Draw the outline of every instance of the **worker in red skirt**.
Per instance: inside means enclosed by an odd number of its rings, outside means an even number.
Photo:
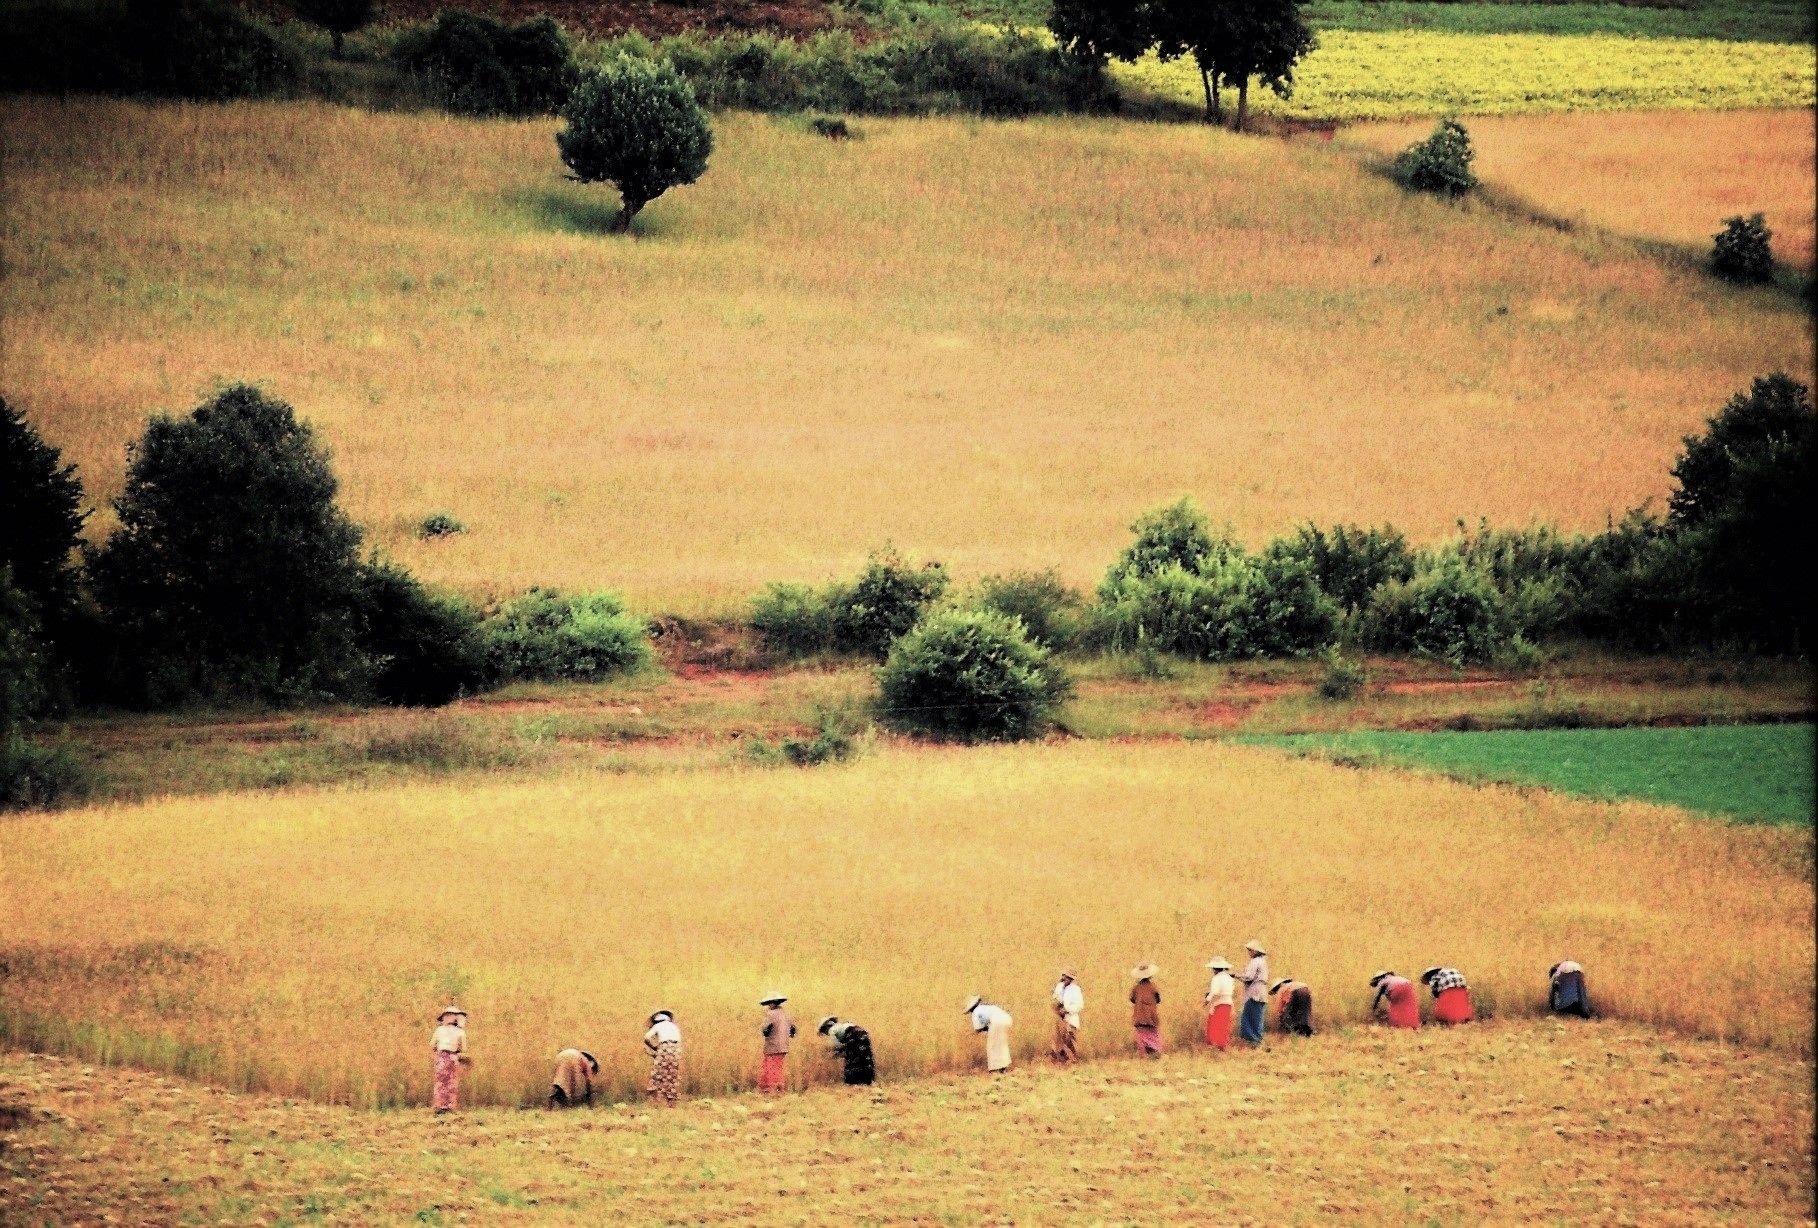
[[[1461,973],[1455,968],[1441,966],[1427,969],[1420,978],[1433,994],[1433,1021],[1446,1024],[1459,1024],[1471,1021],[1474,1017],[1469,989]]]

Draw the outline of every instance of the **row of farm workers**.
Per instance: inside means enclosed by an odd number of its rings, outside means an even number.
[[[1243,1002],[1236,1016],[1239,1038],[1252,1047],[1263,1044],[1269,998],[1278,1000],[1277,1031],[1288,1035],[1313,1036],[1313,993],[1310,985],[1290,977],[1270,982],[1267,951],[1256,941],[1246,944],[1249,960],[1240,972],[1221,956],[1207,963],[1213,977],[1205,994],[1205,1043],[1218,1051],[1228,1051],[1240,984]],[[433,1038],[435,1061],[433,1106],[438,1114],[458,1108],[460,1068],[470,1061],[464,1009],[451,1005],[440,1014]],[[672,1106],[680,1099],[682,1033],[672,1011],[654,1011],[643,1039],[652,1062],[648,1093],[655,1102]],[[759,1091],[779,1093],[787,1086],[787,1063],[799,1028],[785,1008],[787,995],[773,993],[761,999],[763,1055]],[[848,1085],[870,1085],[877,1071],[869,1032],[856,1022],[829,1015],[817,1026]],[[1078,1041],[1086,998],[1073,968],[1063,969],[1051,995],[1055,1032],[1049,1057],[1062,1065],[1080,1060]],[[1132,970],[1131,1007],[1135,1046],[1144,1056],[1161,1056],[1159,967],[1146,963]],[[600,1064],[590,1052],[571,1048],[559,1052],[547,1102],[552,1109],[591,1103]],[[1008,1012],[974,994],[963,1005],[974,1032],[983,1035],[987,1071],[1001,1074],[1013,1065],[1009,1035],[1014,1020]],[[1432,995],[1431,1022],[1448,1026],[1470,1022],[1474,1015],[1468,984],[1457,968],[1438,966],[1426,969],[1419,978]],[[1416,1030],[1423,1024],[1415,983],[1389,969],[1372,975],[1373,1007],[1390,1027]],[[1591,1012],[1584,974],[1577,962],[1563,961],[1549,968],[1549,1008],[1555,1013],[1590,1018]]]

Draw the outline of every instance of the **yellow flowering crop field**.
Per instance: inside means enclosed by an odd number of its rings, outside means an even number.
[[[1459,966],[1487,1017],[1540,1013],[1552,962],[1579,959],[1600,1009],[1624,1020],[1805,1056],[1813,1049],[1813,898],[1810,831],[1732,826],[1645,804],[1610,804],[1292,760],[1260,748],[1181,742],[884,749],[851,766],[810,772],[738,770],[451,781],[395,787],[224,796],[21,816],[0,826],[0,1036],[16,1046],[178,1073],[218,1084],[362,1106],[425,1102],[433,1015],[452,997],[470,1012],[471,1097],[485,1104],[540,1100],[555,1051],[571,1044],[596,1053],[613,1096],[634,1096],[647,1066],[639,1038],[650,1010],[672,1009],[683,1027],[687,1091],[712,1095],[751,1085],[759,1059],[759,996],[786,992],[809,1045],[820,1015],[853,1017],[871,1029],[885,1078],[969,1068],[980,1056],[961,1009],[965,994],[981,993],[1015,1015],[1014,1047],[1027,1060],[1048,1043],[1047,994],[1061,965],[1077,965],[1088,997],[1084,1049],[1102,1056],[1128,1047],[1127,970],[1144,959],[1159,962],[1169,1043],[1188,1047],[1202,1025],[1203,964],[1257,936],[1271,951],[1273,973],[1310,982],[1322,1028],[1364,1024],[1374,969]],[[827,1063],[801,1061],[794,1078],[827,1078]]]
[[[481,122],[293,104],[207,106],[16,98],[4,102],[6,393],[73,462],[99,505],[119,490],[125,450],[153,410],[188,411],[217,379],[261,379],[319,429],[333,450],[346,504],[378,544],[426,579],[482,594],[540,584],[618,588],[645,610],[734,609],[769,581],[849,574],[884,540],[972,575],[1050,565],[1076,585],[1096,582],[1142,510],[1189,494],[1254,542],[1313,521],[1395,522],[1420,541],[1451,534],[1458,518],[1595,528],[1646,498],[1663,499],[1680,441],[1754,378],[1777,369],[1811,380],[1810,316],[1789,295],[1739,292],[1601,237],[1564,235],[1485,208],[1410,197],[1337,150],[1184,126],[1104,121],[864,120],[861,139],[835,144],[780,119],[722,114],[710,170],[649,206],[632,240],[605,236],[613,193],[563,181],[550,122]],[[424,543],[411,529],[431,511],[452,512],[468,532]]]
[[[1258,112],[1290,119],[1342,121],[1444,115],[1640,109],[1720,109],[1812,106],[1818,94],[1811,46],[1693,39],[1641,39],[1605,35],[1471,34],[1436,31],[1363,32],[1331,30],[1319,33],[1317,47],[1296,70],[1293,97],[1281,100],[1268,90],[1252,88],[1250,101]],[[1164,63],[1152,58],[1113,69],[1121,81],[1135,90],[1195,105],[1203,104],[1202,85],[1190,59]]]

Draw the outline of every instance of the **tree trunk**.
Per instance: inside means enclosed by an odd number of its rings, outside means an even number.
[[[1222,123],[1220,90],[1216,82],[1217,75],[1216,66],[1210,66],[1196,54],[1195,60],[1202,78],[1202,84],[1205,94],[1208,121],[1214,123]]]
[[[1238,105],[1236,129],[1240,132],[1246,131],[1247,121],[1247,95],[1249,78],[1246,74],[1240,81],[1238,88]]]
[[[331,30],[332,58],[337,61],[343,59],[343,47],[344,35],[342,31],[336,30]]]
[[[616,234],[624,234],[629,232],[632,220],[641,209],[645,202],[641,201],[635,201],[630,198],[623,198],[621,210],[615,217],[609,229],[609,233]]]

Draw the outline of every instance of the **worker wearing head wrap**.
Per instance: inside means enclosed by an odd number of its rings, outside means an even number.
[[[1591,1013],[1584,975],[1580,965],[1572,961],[1563,961],[1550,968],[1549,1008],[1555,1013],[1575,1015],[1582,1018],[1589,1018]]]
[[[1013,1020],[1009,1013],[996,1005],[984,1002],[981,997],[974,995],[968,999],[964,1008],[974,1032],[985,1034],[987,1068],[991,1073],[1000,1073],[1010,1068],[1012,1060],[1008,1036]]]
[[[1457,1024],[1472,1021],[1474,1014],[1469,989],[1461,973],[1456,968],[1437,966],[1423,972],[1421,979],[1429,988],[1433,996],[1433,1018],[1436,1023]]]
[[[841,1059],[843,1064],[843,1081],[849,1085],[869,1085],[875,1081],[875,1063],[871,1040],[866,1030],[854,1022],[841,1020],[835,1016],[828,1016],[819,1024],[818,1033],[827,1037],[833,1054]]]

